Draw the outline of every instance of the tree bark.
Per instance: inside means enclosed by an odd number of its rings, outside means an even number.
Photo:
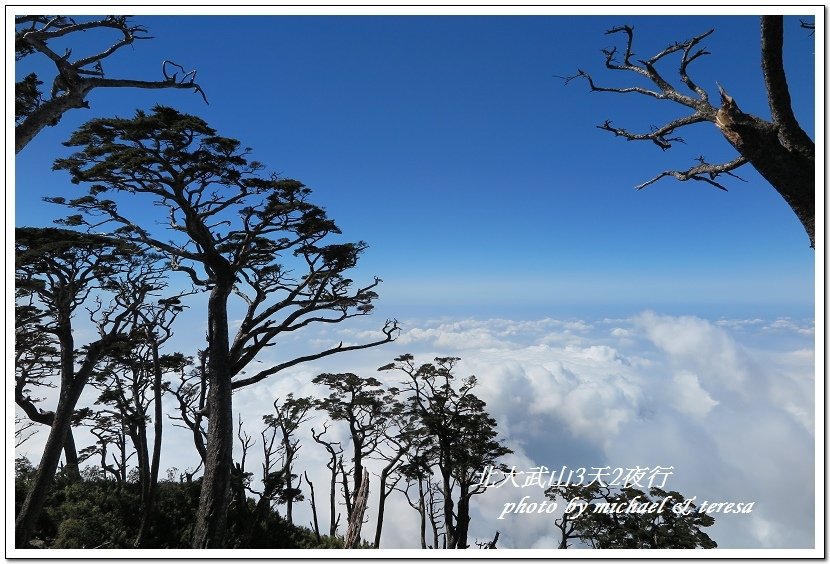
[[[464,549],[468,548],[467,540],[470,517],[469,513],[470,509],[470,499],[469,488],[462,484],[459,498],[457,515],[456,520],[456,541],[455,548],[460,549]]]
[[[223,548],[227,522],[227,513],[230,496],[230,481],[232,464],[233,432],[232,395],[229,349],[227,301],[232,285],[232,280],[218,283],[211,292],[208,305],[209,337],[208,379],[209,383],[208,404],[209,419],[207,437],[205,469],[192,544],[193,548]]]
[[[363,469],[361,476],[360,488],[357,493],[348,522],[348,527],[345,539],[345,548],[349,549],[356,548],[359,544],[364,514],[366,509],[369,489],[369,477],[367,469]]]
[[[69,92],[51,99],[42,104],[20,124],[16,126],[15,132],[16,154],[20,152],[37,134],[47,126],[56,124],[68,110],[78,108],[88,108],[85,98],[89,90],[85,88]]]
[[[775,189],[793,210],[804,228],[809,238],[811,247],[815,247],[815,172],[814,145],[798,145],[790,148],[781,143],[779,137],[779,127],[758,117],[742,113],[735,105],[734,109],[723,107],[718,113],[718,124],[724,137],[734,146]]]

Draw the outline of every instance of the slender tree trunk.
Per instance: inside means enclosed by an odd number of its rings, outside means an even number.
[[[385,467],[381,472],[379,486],[378,513],[377,520],[374,543],[374,548],[377,549],[379,548],[382,530],[385,509],[386,491],[385,491],[388,472]]]
[[[162,381],[162,372],[159,357],[158,344],[153,340],[152,347],[154,378],[153,386],[154,406],[154,438],[149,480],[149,490],[146,505],[135,544],[136,548],[144,548],[148,531],[153,518],[155,506],[155,495],[157,490],[163,430]]]
[[[470,497],[464,486],[462,485],[457,508],[456,525],[456,544],[455,548],[460,549],[464,549],[468,548],[467,540],[470,517],[469,513],[470,507]]]
[[[232,285],[232,281],[216,284],[210,295],[208,307],[209,343],[208,376],[209,387],[207,404],[209,421],[208,425],[205,469],[192,544],[193,548],[223,548],[227,522],[227,513],[230,497],[230,481],[232,464],[233,434],[232,394],[229,352],[227,301]]]
[[[321,539],[318,520],[315,495],[313,483],[309,480],[307,472],[304,472],[304,476],[307,483],[310,489],[310,495],[311,497],[310,502],[312,511],[313,521],[313,529],[318,543]]]
[[[360,488],[357,492],[352,508],[352,512],[348,520],[348,527],[345,539],[345,548],[349,549],[356,548],[359,544],[364,514],[366,509],[369,489],[369,478],[368,471],[364,469],[361,475]]]
[[[392,460],[381,470],[379,490],[378,513],[375,537],[374,548],[379,548],[382,530],[386,499],[391,492],[386,492],[386,484],[389,474],[406,451],[401,448]]]
[[[81,478],[80,473],[78,456],[71,424],[70,425],[65,436],[63,449],[65,461],[64,472],[70,479],[77,481]]]
[[[425,504],[423,496],[419,499],[419,505],[418,509],[420,516],[420,533],[421,549],[427,549],[426,538],[426,513]]]
[[[16,548],[22,548],[26,547],[33,533],[47,495],[58,466],[65,443],[66,436],[71,424],[73,412],[79,398],[85,381],[77,384],[62,386],[54,418],[41,460],[36,473],[25,500],[17,516],[15,524]]]
[[[333,457],[332,462],[330,485],[330,522],[329,535],[333,537],[336,535],[337,528],[339,520],[336,515],[336,493],[337,471],[336,460]]]
[[[23,548],[27,546],[35,527],[59,463],[61,451],[64,450],[67,434],[70,430],[75,407],[90,375],[102,353],[109,345],[113,337],[103,338],[89,345],[83,362],[76,374],[75,365],[74,338],[72,333],[71,312],[64,311],[58,314],[58,329],[56,334],[60,345],[60,366],[61,380],[59,397],[51,428],[37,472],[15,521],[15,537],[16,547]]]

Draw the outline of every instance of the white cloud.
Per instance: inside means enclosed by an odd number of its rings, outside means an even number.
[[[502,437],[515,452],[508,460],[519,467],[674,466],[669,486],[686,495],[714,501],[757,501],[753,515],[718,516],[710,534],[723,547],[811,546],[814,508],[814,393],[815,353],[807,324],[723,319],[713,322],[690,316],[676,317],[647,312],[629,319],[585,320],[435,320],[409,324],[397,342],[356,353],[337,355],[295,367],[234,394],[235,409],[242,413],[248,433],[257,437],[262,415],[270,412],[275,397],[321,395],[322,391],[310,381],[321,372],[352,372],[396,383],[399,375],[377,372],[377,367],[404,353],[413,353],[417,363],[430,362],[436,356],[461,356],[457,376],[477,375],[479,386],[475,393],[487,402],[487,410],[497,419]],[[501,532],[499,548],[555,547],[559,541],[553,515],[516,515],[497,520],[505,503],[518,501],[528,490],[511,486],[493,490],[475,498],[470,540],[490,540],[497,529]],[[417,514],[397,492],[389,497],[382,547],[418,547]],[[319,500],[327,493],[326,452],[307,435],[312,424],[318,431],[324,419],[318,415],[306,425],[297,469],[308,470],[317,492],[321,526],[328,523],[328,504]],[[191,467],[195,452],[187,435],[174,430],[166,435],[163,466]],[[368,319],[348,327],[306,337],[363,342],[376,334],[377,320]],[[311,341],[291,340],[285,353],[279,346],[269,350],[258,367],[270,366],[286,354],[302,354]],[[373,488],[364,538],[373,537],[377,490]],[[298,524],[311,520],[307,502],[294,508]],[[259,445],[249,452],[249,469],[256,470]],[[346,431],[332,427],[331,436],[346,440]],[[764,337],[773,327],[779,338],[771,341]]]
[[[697,375],[691,372],[683,371],[674,375],[673,379],[674,383],[674,389],[673,404],[679,411],[700,417],[707,415],[714,406],[718,405],[719,402],[713,399],[700,385]]]

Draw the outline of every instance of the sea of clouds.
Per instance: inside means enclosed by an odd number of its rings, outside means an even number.
[[[247,433],[258,439],[263,416],[273,410],[272,402],[289,394],[321,397],[326,390],[310,381],[322,372],[352,372],[397,385],[398,374],[376,370],[402,353],[412,353],[419,365],[439,356],[460,356],[456,376],[477,376],[476,394],[485,401],[506,444],[515,452],[503,460],[518,471],[594,468],[671,467],[665,486],[697,501],[754,503],[752,514],[715,514],[716,525],[706,530],[721,548],[812,548],[815,541],[815,353],[813,320],[789,319],[707,319],[691,316],[672,316],[646,311],[633,316],[611,319],[446,319],[405,321],[398,341],[368,350],[334,356],[295,367],[236,393],[233,402]],[[504,514],[505,503],[544,501],[543,488],[505,484],[474,497],[469,542],[490,540],[499,531],[499,548],[552,549],[560,542],[553,520],[562,514]],[[292,336],[263,355],[255,368],[262,368],[315,347],[365,342],[376,337],[377,319],[367,318],[309,334]],[[310,427],[320,430],[326,418],[318,413],[303,428],[296,472],[307,472],[314,484],[321,530],[329,528],[327,452],[310,438]],[[418,515],[396,491],[388,499],[381,548],[419,548]],[[192,469],[197,455],[188,434],[167,425],[162,468]],[[373,540],[377,502],[377,473],[381,463],[370,463],[370,500],[362,537]],[[42,432],[19,449],[36,463],[46,433]],[[260,477],[261,444],[255,444],[247,455],[247,470]],[[295,522],[304,525],[312,521],[308,501],[295,505]],[[346,430],[335,423],[328,433],[349,448]],[[94,392],[86,392],[83,398],[91,403]],[[345,515],[339,533],[345,532]]]
[[[814,545],[815,487],[815,363],[813,322],[788,319],[708,319],[646,312],[620,319],[456,320],[447,319],[406,323],[397,342],[351,356],[346,355],[303,366],[265,384],[265,388],[240,391],[235,402],[243,413],[265,413],[274,396],[322,394],[309,380],[322,371],[351,372],[397,384],[397,375],[375,370],[401,353],[413,353],[418,365],[439,356],[461,357],[456,373],[459,378],[473,374],[479,379],[475,393],[485,401],[505,441],[515,452],[504,460],[517,470],[599,468],[672,467],[665,487],[702,502],[755,502],[752,513],[715,515],[717,523],[706,531],[723,548],[810,548]],[[551,515],[508,514],[499,520],[506,503],[544,500],[542,487],[517,487],[509,483],[475,497],[470,540],[490,540],[498,529],[500,548],[555,548],[560,540]],[[417,514],[400,494],[390,496],[381,547],[418,547]],[[310,440],[301,450],[298,467],[316,475],[316,492],[326,491],[325,452]],[[374,332],[343,328],[330,335],[353,343],[367,340]],[[375,500],[373,495],[363,537],[373,538]],[[322,425],[321,415],[308,425]],[[327,522],[327,512],[322,510],[321,522]]]

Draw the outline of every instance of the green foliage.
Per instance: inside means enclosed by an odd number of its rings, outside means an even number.
[[[112,480],[103,479],[103,474],[88,466],[84,469],[82,481],[71,482],[58,476],[49,497],[35,533],[39,545],[48,548],[74,549],[87,548],[132,548],[138,529],[141,517],[137,509],[140,503],[140,492],[138,483],[117,484]],[[198,505],[201,480],[191,482],[163,480],[158,485],[155,519],[149,533],[147,546],[151,548],[190,548],[192,530]],[[237,548],[299,549],[343,548],[343,538],[322,536],[319,540],[311,529],[290,524],[274,511],[269,511],[264,521],[257,523],[249,544],[242,544],[243,535],[236,533],[247,530],[251,513],[232,506],[229,516],[229,536],[227,546]],[[35,470],[26,458],[21,457],[16,460],[15,471],[16,501],[21,502],[30,478]],[[253,509],[254,501],[248,499],[249,509]]]
[[[15,84],[15,122],[18,124],[35,111],[40,104],[42,99],[42,94],[38,87],[44,83],[40,81],[35,73],[31,73]]]
[[[632,486],[614,489],[596,482],[587,486],[570,485],[554,487],[545,492],[548,497],[561,500],[566,504],[573,501],[587,503],[587,508],[579,515],[565,515],[556,523],[563,535],[562,548],[567,548],[568,539],[577,539],[594,548],[605,549],[621,548],[636,549],[675,549],[716,548],[718,544],[700,529],[714,524],[714,517],[705,513],[698,513],[696,505],[674,490],[668,492],[656,487],[651,487],[648,494]],[[673,510],[676,506],[688,508],[679,513]],[[641,511],[624,511],[623,508],[639,508]]]

